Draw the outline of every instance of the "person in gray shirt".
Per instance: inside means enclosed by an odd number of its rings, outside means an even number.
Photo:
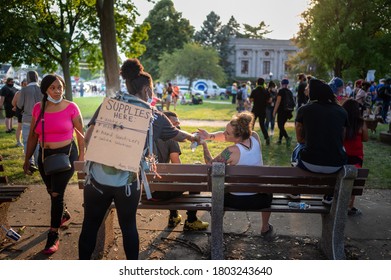
[[[22,135],[24,148],[24,152],[26,152],[27,146],[27,141],[30,129],[30,126],[32,118],[32,110],[35,104],[41,101],[43,97],[38,82],[38,73],[35,71],[27,71],[27,86],[21,89],[19,98],[17,102],[17,107],[23,111],[22,118]],[[30,166],[32,172],[36,171],[37,162],[38,158],[38,144],[33,156],[30,160],[31,165]]]

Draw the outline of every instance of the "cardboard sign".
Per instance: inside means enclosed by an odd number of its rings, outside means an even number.
[[[137,172],[139,168],[141,158],[145,143],[150,120],[152,116],[152,110],[110,98],[105,98],[103,102],[99,113],[96,122],[88,147],[85,157],[87,160],[96,162],[122,170]]]

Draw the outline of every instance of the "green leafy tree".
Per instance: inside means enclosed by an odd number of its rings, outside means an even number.
[[[197,79],[209,79],[213,80],[217,83],[222,83],[225,79],[224,72],[219,64],[219,57],[215,49],[208,47],[204,47],[195,43],[187,43],[183,49],[179,49],[170,54],[171,53],[164,53],[159,63],[160,67],[161,77],[165,80],[171,80],[178,76],[186,77],[189,81],[189,88],[193,82]]]
[[[193,36],[194,30],[187,19],[182,18],[182,14],[176,11],[173,2],[170,0],[160,0],[149,13],[148,17],[144,21],[144,23],[149,23],[150,29],[148,32],[148,40],[141,41],[146,47],[146,51],[140,58],[146,70],[154,77],[158,77],[160,56],[164,53],[171,53],[178,49],[182,49],[185,43],[191,42]]]
[[[45,72],[54,72],[61,66],[66,84],[71,85],[71,75],[79,75],[79,61],[85,61],[92,68],[102,67],[102,58],[105,72],[107,95],[112,95],[119,87],[119,66],[117,46],[127,55],[140,56],[144,50],[140,42],[147,37],[146,32],[149,25],[135,26],[135,17],[137,13],[132,4],[124,0],[80,0],[76,1],[68,0],[64,1],[58,0],[10,0],[0,6],[0,28],[3,32],[0,42],[0,61],[9,62],[16,66],[23,64],[33,64],[41,66]],[[71,86],[67,86],[66,91],[67,99],[72,100]],[[101,41],[101,48],[98,47]]]
[[[4,41],[0,46],[1,60],[18,64],[22,63],[33,64],[39,64],[47,71],[51,72],[56,71],[60,64],[66,84],[71,85],[71,73],[78,72],[78,65],[82,49],[96,49],[96,45],[88,39],[87,34],[94,28],[91,24],[91,16],[94,12],[93,6],[87,1],[76,1],[39,0],[33,1],[16,0],[12,1],[8,1],[0,6],[2,18],[2,30],[8,30],[4,34]],[[71,86],[66,87],[66,95],[67,99],[72,100],[72,95]]]
[[[240,26],[232,15],[230,19],[226,25],[222,25],[220,18],[217,14],[212,11],[211,13],[207,15],[206,19],[203,23],[201,30],[196,32],[194,38],[195,41],[203,46],[209,46],[214,48],[218,52],[220,59],[219,63],[228,78],[230,78],[233,74],[233,64],[229,61],[229,57],[233,50],[233,46],[230,45],[230,38],[242,35],[239,32]]]
[[[334,76],[342,77],[346,75],[350,78],[365,77],[368,69],[376,69],[379,76],[386,74],[389,69],[391,58],[389,47],[391,43],[390,22],[391,12],[388,0],[375,0],[370,2],[362,0],[312,0],[309,9],[302,14],[303,21],[300,26],[300,30],[295,40],[298,47],[304,49],[299,55],[302,59],[306,59],[304,63],[309,65],[314,63],[319,66],[319,69],[328,69],[328,71],[332,71]]]
[[[269,27],[269,26],[264,23],[266,22],[262,21],[261,21],[258,26],[252,26],[247,24],[243,24],[244,32],[245,33],[239,36],[243,38],[260,39],[264,39],[267,34],[271,33],[272,32],[266,29]]]
[[[222,24],[220,20],[220,16],[218,16],[215,12],[211,11],[207,16],[205,21],[204,21],[200,31],[197,31],[194,36],[194,40],[204,46],[210,46],[216,48],[214,49],[219,49],[221,44],[220,39],[220,32],[222,28]]]

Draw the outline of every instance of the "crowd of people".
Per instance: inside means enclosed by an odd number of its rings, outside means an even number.
[[[253,89],[249,81],[237,87],[233,99],[238,111],[227,124],[224,131],[209,132],[200,128],[196,134],[181,130],[178,115],[169,109],[172,103],[175,111],[180,89],[169,81],[165,86],[158,81],[155,86],[151,76],[137,59],[128,59],[121,65],[121,75],[126,85],[125,101],[152,110],[153,120],[149,125],[145,147],[154,147],[149,152],[155,155],[153,164],[157,162],[180,163],[181,150],[178,142],[188,141],[196,142],[203,147],[204,163],[223,162],[229,165],[263,166],[262,141],[253,127],[257,119],[266,145],[270,145],[276,121],[279,129],[278,145],[284,140],[289,148],[292,140],[285,128],[286,122],[293,117],[295,109],[295,130],[297,145],[292,151],[291,164],[308,171],[318,173],[337,173],[346,163],[362,168],[364,157],[363,142],[368,141],[368,131],[363,119],[374,113],[386,123],[390,97],[390,79],[380,81],[379,85],[361,80],[355,81],[353,89],[351,82],[346,83],[336,76],[329,83],[303,74],[299,74],[295,96],[290,88],[288,79],[281,79],[278,90],[275,81],[266,82],[260,77]],[[12,78],[1,91],[1,106],[4,103],[6,132],[13,133],[12,120],[15,114],[18,118],[18,131],[16,135],[16,145],[24,147],[25,158],[23,166],[24,173],[29,175],[38,170],[50,196],[50,226],[43,254],[54,254],[59,248],[59,227],[72,218],[63,199],[67,185],[74,172],[73,163],[77,160],[83,160],[102,106],[97,109],[89,123],[85,135],[82,115],[76,103],[65,100],[63,96],[66,85],[59,75],[47,75],[38,84],[38,73],[29,70],[25,83],[20,91],[14,90]],[[136,222],[136,213],[141,194],[141,187],[146,177],[142,176],[143,168],[138,172],[123,170],[94,161],[86,161],[86,185],[84,189],[84,217],[78,247],[80,259],[90,259],[95,247],[98,230],[110,205],[114,201],[123,238],[126,259],[139,259],[139,240]],[[261,209],[270,207],[272,194],[252,193],[242,194],[226,193],[225,205],[240,209],[245,208]],[[199,219],[195,211],[188,211],[184,226],[184,230],[206,230],[210,224]],[[277,233],[270,223],[271,212],[262,212],[261,236],[270,242]],[[208,147],[208,141],[224,141],[233,143],[214,157]],[[154,192],[151,200],[160,200],[180,196],[182,192]],[[168,227],[176,227],[182,220],[182,216],[176,211],[169,211]],[[362,214],[354,205],[354,197],[352,197],[347,214],[353,216]],[[54,171],[44,163],[54,159],[54,164],[62,167]],[[333,196],[324,196],[324,204],[331,204]],[[299,193],[290,196],[300,197]]]

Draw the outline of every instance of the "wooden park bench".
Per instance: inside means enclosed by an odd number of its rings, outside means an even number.
[[[8,223],[7,216],[10,203],[16,201],[20,196],[27,188],[27,186],[17,186],[9,185],[8,182],[8,178],[4,173],[4,167],[2,163],[2,158],[0,155],[0,226],[4,225],[8,226]],[[4,236],[4,231],[0,230],[0,241]]]
[[[348,205],[351,195],[362,195],[366,179],[369,173],[368,169],[357,169],[353,166],[346,166],[337,174],[318,174],[307,172],[295,167],[276,167],[264,166],[260,167],[242,166],[226,166],[221,163],[213,163],[212,165],[168,164],[157,164],[157,172],[160,177],[150,173],[147,177],[152,191],[181,191],[202,192],[198,195],[185,193],[181,196],[173,199],[161,201],[149,201],[143,195],[138,209],[196,210],[202,210],[211,211],[211,259],[224,259],[223,250],[223,219],[225,211],[260,211],[297,213],[317,213],[322,215],[322,229],[321,248],[328,259],[344,259],[344,230],[347,217]],[[249,192],[274,193],[271,208],[259,210],[241,210],[224,207],[224,192]],[[301,193],[301,201],[312,206],[308,209],[289,208],[288,202],[297,200],[289,199],[286,194]],[[78,162],[74,165],[78,171],[79,185],[83,189],[85,174],[83,170],[84,162]],[[322,205],[322,199],[325,194],[334,194],[332,206]],[[105,231],[112,229],[112,225],[103,225]]]

